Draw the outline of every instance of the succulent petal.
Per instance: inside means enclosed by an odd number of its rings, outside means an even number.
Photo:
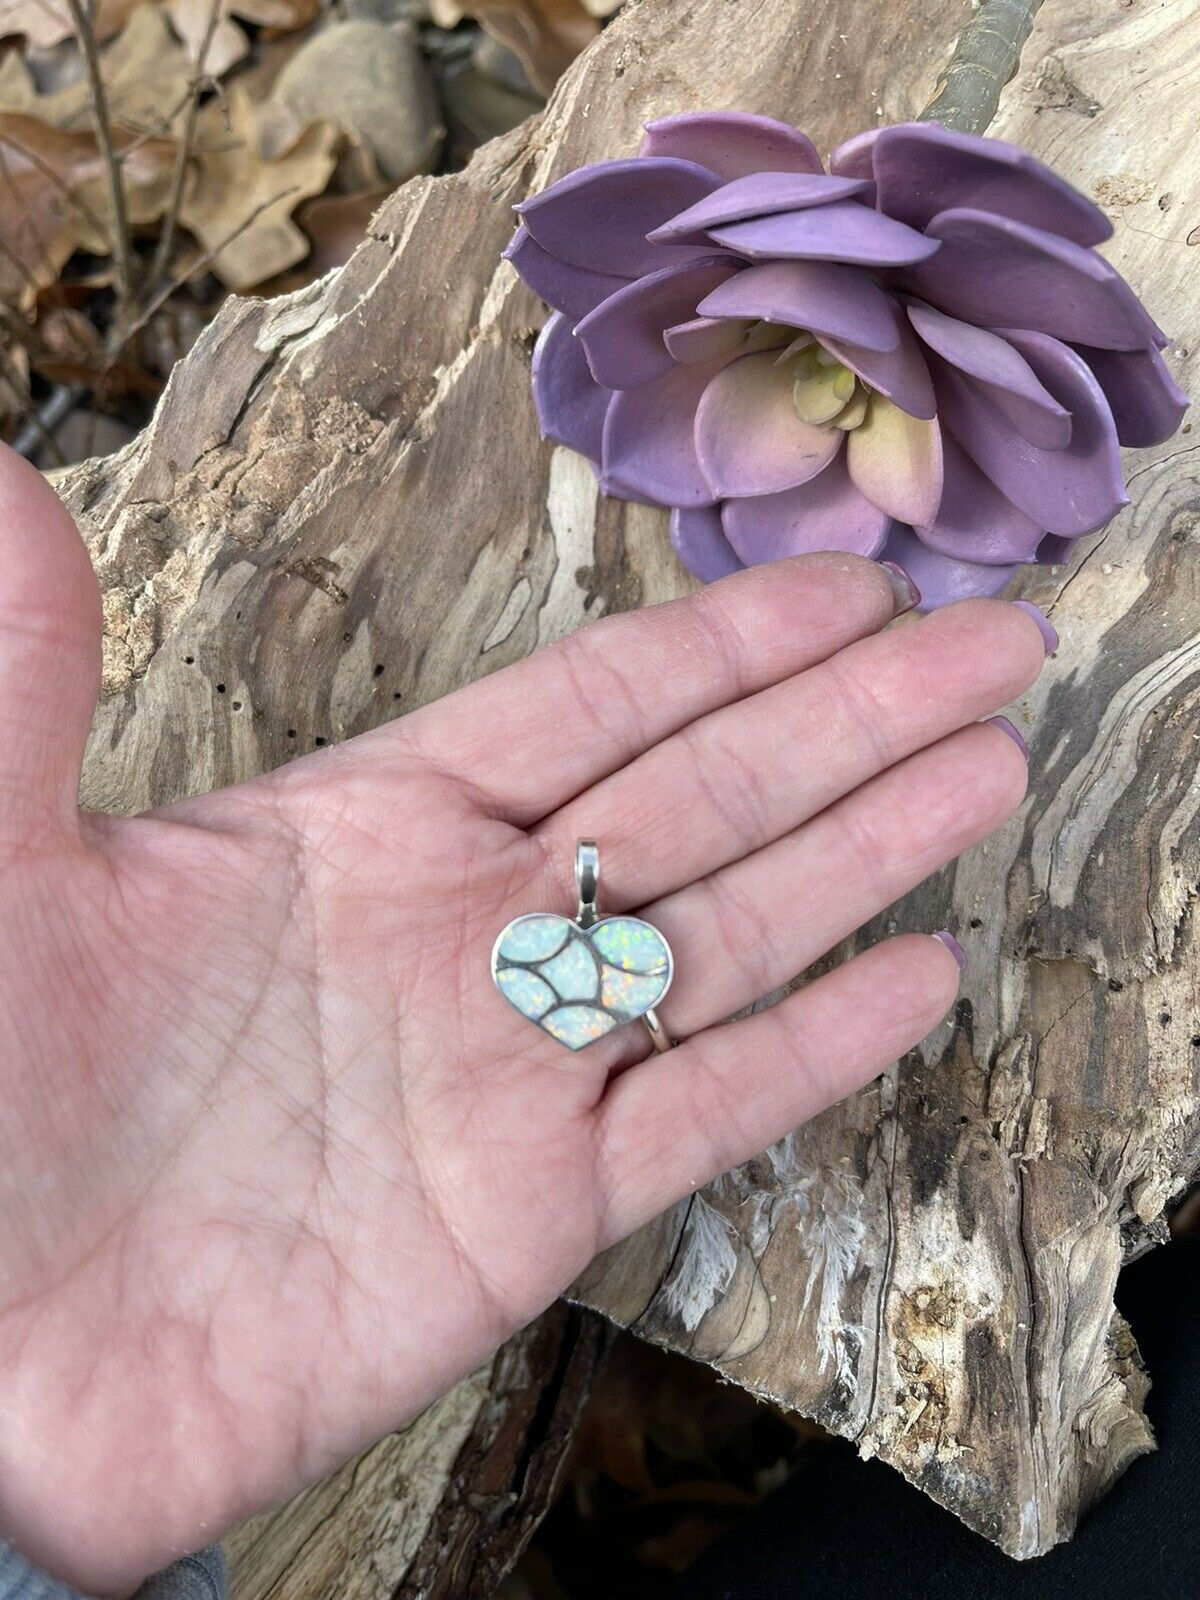
[[[664,342],[673,359],[684,364],[712,361],[724,356],[744,353],[752,325],[750,319],[724,319],[701,316],[668,328],[663,335]]]
[[[1046,333],[1061,339],[1115,349],[1137,350],[1158,337],[1157,328],[1120,274],[1098,254],[1052,233],[980,211],[962,208],[940,212],[928,225],[928,233],[943,244],[938,253],[908,273],[909,284],[918,296],[952,315],[990,326],[1010,326]]]
[[[927,612],[953,602],[969,598],[990,597],[1000,594],[1018,569],[1018,564],[1001,565],[976,562],[959,556],[950,557],[925,543],[919,533],[902,524],[894,523],[879,554],[879,559],[897,562],[911,576],[922,595],[919,609]]]
[[[923,229],[937,213],[955,207],[971,207],[1057,234],[1082,246],[1094,246],[1110,238],[1113,228],[1102,211],[1063,178],[1017,146],[1006,142],[949,130],[934,122],[899,124],[880,129],[871,146],[871,175],[877,184],[879,208],[914,227]]]
[[[765,215],[827,204],[833,201],[862,196],[870,191],[871,185],[863,180],[815,173],[757,172],[728,183],[651,232],[649,236],[653,242],[690,242],[712,227]]]
[[[724,362],[688,366],[677,365],[663,377],[641,387],[616,392],[609,403],[604,426],[601,483],[606,492],[630,495],[671,507],[690,508],[714,504],[717,496],[711,491],[696,454],[694,434],[697,407],[707,387]]]
[[[1078,345],[1076,349],[1092,371],[1107,398],[1116,426],[1119,442],[1126,446],[1148,446],[1163,442],[1175,433],[1188,406],[1188,397],[1174,381],[1159,351],[1151,345],[1136,351],[1115,351]]]
[[[519,205],[517,211],[535,242],[559,261],[588,270],[630,277],[661,267],[672,257],[663,254],[664,249],[702,254],[690,246],[655,246],[646,240],[647,233],[719,186],[719,178],[695,162],[672,159],[645,160],[635,158],[598,163],[571,173]]]
[[[695,421],[695,450],[713,499],[770,494],[804,483],[821,471],[840,449],[844,438],[836,429],[811,426],[800,419],[792,402],[793,374],[788,366],[778,366],[770,351],[737,359],[711,379],[699,403]]]
[[[891,518],[913,525],[928,525],[936,517],[942,493],[942,460],[941,429],[936,419],[916,418],[878,393],[869,398],[863,423],[847,435],[847,466],[850,479],[863,496]]]
[[[950,557],[969,555],[972,560],[991,565],[1035,561],[1044,534],[1040,524],[1013,505],[968,457],[949,432],[944,430],[942,439],[943,461],[943,488],[938,510],[932,522],[916,529],[925,545]]]
[[[890,526],[890,517],[864,497],[850,480],[843,452],[809,482],[777,494],[726,501],[721,512],[729,545],[748,565],[824,550],[843,550],[869,557],[879,554]]]
[[[823,168],[818,151],[810,139],[792,126],[772,118],[746,113],[725,111],[685,113],[647,122],[640,152],[640,158],[674,157],[700,163],[727,181],[762,170],[821,173]]]
[[[935,415],[936,402],[927,362],[907,320],[893,303],[890,308],[895,320],[897,343],[893,349],[883,352],[874,351],[850,340],[823,337],[822,342],[831,353],[869,386],[915,417],[929,419]]]
[[[1044,449],[1062,449],[1068,443],[1071,432],[1071,415],[1039,382],[1028,363],[1007,340],[996,333],[955,319],[922,303],[913,301],[907,308],[910,321],[924,343],[967,376],[975,379],[1023,437]]]
[[[730,256],[712,256],[668,266],[635,280],[614,293],[579,322],[576,331],[596,380],[612,389],[625,389],[652,382],[670,370],[675,361],[663,338],[668,328],[689,317],[698,303],[740,269],[742,265]]]
[[[539,297],[556,310],[564,313],[575,323],[611,294],[633,280],[628,277],[598,272],[559,261],[535,242],[527,227],[521,224],[503,255]]]
[[[855,394],[857,386],[856,376],[839,363],[826,365],[814,361],[798,371],[793,379],[792,403],[800,421],[815,425],[830,424],[842,413]]]
[[[685,567],[704,582],[711,582],[742,569],[744,563],[730,546],[723,528],[720,508],[714,505],[696,508],[676,508],[672,510],[669,527],[670,542]]]
[[[711,228],[710,236],[721,244],[754,260],[801,259],[837,261],[877,268],[911,265],[925,261],[939,250],[941,242],[851,199],[752,219]]]
[[[936,378],[940,410],[950,431],[983,472],[1015,506],[1049,532],[1073,538],[1096,530],[1108,521],[1129,501],[1123,485],[1115,426],[1099,383],[1081,357],[1067,346],[1041,333],[1010,331],[1008,335],[1045,386],[1072,413],[1072,439],[1063,450],[1045,451],[1025,440],[985,394],[955,369],[941,362]]]
[[[543,436],[577,451],[599,464],[601,458],[603,427],[611,393],[596,382],[588,366],[583,349],[573,334],[569,320],[559,312],[547,320],[536,344],[533,357],[533,383],[536,412]]]
[[[866,272],[853,266],[801,260],[772,262],[749,267],[708,296],[697,308],[703,316],[753,317],[849,340],[867,348],[882,351],[894,350],[901,339],[893,301]]]

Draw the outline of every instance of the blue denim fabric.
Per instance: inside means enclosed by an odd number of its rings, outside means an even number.
[[[151,1577],[137,1590],[134,1600],[225,1600],[227,1592],[227,1570],[220,1545],[213,1545],[202,1551],[184,1558]],[[0,1600],[85,1600],[78,1591],[37,1570],[0,1540]]]

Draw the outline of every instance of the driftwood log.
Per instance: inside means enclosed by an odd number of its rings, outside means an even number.
[[[1140,1405],[1146,1377],[1111,1297],[1121,1262],[1162,1235],[1162,1210],[1200,1161],[1196,974],[1198,586],[1196,448],[1185,435],[1129,461],[1133,505],[1067,569],[1043,569],[1023,590],[1049,608],[1064,645],[1020,715],[1034,749],[1032,788],[1019,820],[888,915],[886,928],[957,928],[971,952],[959,1010],[919,1056],[595,1263],[576,1298],[876,1451],[1010,1553],[1029,1557],[1068,1537],[1080,1512],[1151,1439]],[[634,0],[565,78],[545,114],[484,149],[463,175],[408,183],[385,204],[350,264],[309,289],[275,302],[231,301],[172,378],[152,425],[120,455],[74,469],[60,484],[88,539],[105,594],[105,682],[83,783],[85,805],[127,812],[234,781],[403,713],[598,616],[686,591],[658,512],[601,500],[585,464],[538,441],[528,392],[530,347],[543,312],[500,259],[514,200],[584,161],[632,151],[645,117],[723,104],[790,117],[827,147],[860,127],[916,115],[971,13],[967,0],[756,0]],[[234,1540],[239,1596],[484,1595],[543,1505],[599,1344],[596,1323],[556,1310],[412,1427]],[[1022,141],[1107,205],[1119,224],[1109,252],[1181,343],[1168,357],[1186,386],[1192,362],[1200,177],[1189,146],[1200,73],[1200,16],[1188,0],[1046,0],[993,131]]]

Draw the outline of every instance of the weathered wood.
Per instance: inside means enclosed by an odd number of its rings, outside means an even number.
[[[1164,1202],[1195,1167],[1200,1136],[1194,1033],[1196,829],[1194,473],[1187,438],[1132,462],[1134,504],[1070,571],[1042,573],[1029,591],[1050,605],[1065,645],[1021,715],[1033,722],[1034,788],[1019,821],[891,915],[887,926],[958,928],[972,955],[957,1016],[917,1059],[599,1261],[577,1291],[594,1306],[859,1440],[1017,1555],[1048,1548],[1147,1438],[1136,1353],[1110,1302],[1121,1258],[1155,1236]],[[343,271],[286,300],[232,302],[174,375],[152,427],[120,456],[75,470],[63,485],[89,540],[106,597],[106,676],[83,785],[86,804],[128,811],[244,777],[426,701],[601,614],[686,590],[657,511],[599,500],[586,465],[536,440],[527,365],[540,310],[499,259],[514,199],[584,161],[631,151],[645,116],[727,104],[792,117],[827,147],[862,126],[915,114],[969,11],[965,0],[729,4],[724,0],[634,2],[567,76],[545,114],[483,151],[464,175],[406,184],[383,209]],[[1188,146],[1200,23],[1187,1],[1048,0],[995,131],[1020,138],[1119,213],[1113,252],[1167,326],[1191,331],[1187,236],[1200,196]],[[293,1582],[291,1561],[340,1559],[354,1528],[397,1526],[402,1515],[366,1456],[356,1493],[275,1563],[277,1593],[329,1593]],[[480,1412],[470,1392],[442,1406],[462,1442]],[[457,1538],[424,1500],[413,1515],[421,1536]],[[384,1593],[366,1571],[341,1593]]]

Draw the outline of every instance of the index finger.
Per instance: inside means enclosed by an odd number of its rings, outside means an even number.
[[[526,827],[698,717],[785,679],[881,628],[920,599],[914,584],[900,568],[833,551],[755,567],[721,580],[693,596],[598,621],[542,651],[409,716],[402,725],[407,751],[445,775],[462,780],[500,817]],[[390,736],[383,728],[363,737],[369,742]]]

